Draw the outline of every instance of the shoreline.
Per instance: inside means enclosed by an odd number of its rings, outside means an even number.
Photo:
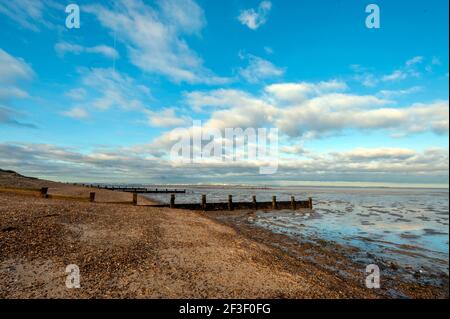
[[[240,233],[261,243],[277,248],[295,258],[311,262],[320,269],[326,269],[336,273],[342,280],[358,281],[363,282],[366,275],[364,271],[366,265],[375,263],[380,265],[383,284],[376,292],[381,298],[447,298],[449,290],[448,275],[442,273],[425,275],[420,278],[413,278],[412,274],[396,263],[384,260],[368,252],[362,251],[356,247],[342,244],[318,237],[314,238],[295,238],[285,234],[272,232],[271,230],[259,227],[250,222],[256,214],[252,212],[218,212],[207,215],[231,227]],[[356,253],[366,255],[365,258],[353,258]]]
[[[34,198],[11,194],[0,194],[0,298],[238,298],[406,298],[448,298],[448,289],[403,282],[394,277],[379,291],[367,289],[364,284],[364,273],[330,242],[322,247],[309,244],[297,244],[283,236],[222,219],[223,213],[205,213],[124,205],[113,205],[106,202],[127,199],[132,194],[105,191],[100,195],[106,203],[81,203],[55,199]],[[0,180],[0,185],[20,186],[49,184],[50,192],[69,195],[89,193],[89,189],[58,183],[10,176]],[[70,264],[80,265],[82,289],[66,289],[65,284],[65,267]],[[395,285],[401,289],[401,294],[394,294],[390,289]]]

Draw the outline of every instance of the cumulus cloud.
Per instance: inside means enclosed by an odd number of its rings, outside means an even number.
[[[247,128],[251,127],[255,128],[260,127],[265,124],[269,124],[273,119],[278,109],[266,101],[253,96],[241,90],[222,89],[205,92],[201,92],[197,91],[187,94],[187,101],[190,106],[197,110],[207,109],[212,110],[209,120],[204,124],[208,127],[221,129],[238,127],[243,128]]]
[[[221,129],[231,127],[263,127],[269,125],[279,128],[280,132],[291,137],[306,137],[310,138],[339,133],[352,129],[363,131],[378,130],[386,130],[394,136],[400,136],[425,132],[433,132],[437,134],[447,134],[449,109],[448,100],[437,101],[429,103],[420,103],[399,107],[396,102],[373,95],[361,95],[339,92],[347,88],[344,82],[333,80],[316,83],[282,83],[266,86],[262,95],[256,96],[243,91],[222,89],[203,92],[197,91],[186,94],[187,103],[195,110],[210,110],[211,114],[206,124]]]
[[[275,98],[280,101],[284,101],[297,103],[303,101],[308,97],[312,95],[318,95],[325,92],[335,92],[342,91],[347,89],[347,84],[344,82],[336,80],[329,81],[324,81],[317,83],[304,82],[292,83],[283,83],[273,84],[265,87],[265,91]]]
[[[429,131],[439,134],[448,134],[448,116],[449,108],[448,101],[443,101],[427,104],[414,104],[403,108],[391,107],[383,107],[388,102],[372,96],[355,96],[332,94],[312,99],[300,105],[283,110],[282,114],[276,124],[290,136],[305,135],[311,137],[316,137],[325,134],[336,133],[347,129],[368,130],[388,130],[395,136],[401,136]]]
[[[220,84],[227,83],[229,79],[216,76],[213,72],[203,66],[203,60],[188,45],[182,33],[198,33],[204,25],[204,14],[200,7],[192,0],[171,0],[166,3],[160,2],[159,9],[149,6],[141,0],[131,0],[122,2],[115,2],[113,7],[98,5],[85,6],[84,10],[96,16],[102,25],[116,33],[119,41],[123,42],[128,49],[128,54],[131,62],[145,72],[163,75],[176,82]]]
[[[58,55],[63,56],[68,53],[74,54],[78,55],[84,53],[99,54],[111,59],[116,59],[119,57],[119,53],[113,48],[105,45],[99,45],[92,47],[87,47],[75,44],[71,44],[66,42],[59,42],[55,45],[55,49]]]
[[[202,122],[203,127],[207,129],[211,128],[223,131],[227,128],[249,128],[278,127],[281,137],[285,137],[288,141],[294,138],[318,138],[330,135],[341,134],[349,130],[366,131],[385,130],[395,137],[426,132],[433,132],[437,134],[448,134],[448,101],[438,101],[426,104],[417,104],[401,107],[396,106],[395,102],[370,95],[361,95],[339,92],[348,89],[345,83],[333,80],[314,83],[281,83],[274,85],[266,86],[263,93],[257,96],[241,90],[223,89],[208,91],[195,91],[186,94],[186,103],[197,112],[207,112],[210,116]],[[157,148],[159,153],[168,151],[178,137],[175,129],[163,134],[154,141],[152,147]],[[287,153],[294,154],[296,150],[290,145],[285,145],[282,149]]]
[[[239,13],[238,19],[242,24],[253,30],[255,30],[267,22],[268,16],[272,8],[272,3],[269,1],[262,1],[256,10],[252,8],[251,9],[243,10]]]

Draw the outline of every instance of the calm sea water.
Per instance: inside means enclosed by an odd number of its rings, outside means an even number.
[[[312,197],[314,202],[314,210],[310,212],[276,211],[258,211],[253,222],[255,226],[291,236],[303,241],[323,239],[358,248],[361,253],[369,254],[388,262],[392,261],[407,268],[441,272],[448,275],[449,251],[449,191],[445,189],[343,188],[310,187],[306,188],[292,187],[261,189],[238,187],[187,187],[187,194],[176,194],[176,201],[180,203],[199,202],[202,194],[206,194],[208,202],[226,202],[228,194],[233,195],[233,201],[251,201],[251,196],[256,195],[258,201],[271,201],[272,196],[276,195],[278,200],[290,200],[290,196],[295,196],[298,200]],[[148,197],[167,203],[169,202],[170,194],[156,194]]]

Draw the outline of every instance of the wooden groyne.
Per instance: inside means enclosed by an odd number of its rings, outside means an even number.
[[[207,203],[206,195],[202,195],[199,203],[181,203],[177,204],[175,195],[171,194],[170,204],[155,205],[159,207],[169,207],[175,209],[200,210],[201,211],[222,211],[245,210],[286,210],[313,209],[313,205],[312,198],[308,198],[308,200],[303,200],[297,201],[293,195],[290,201],[277,201],[276,196],[273,196],[271,202],[257,202],[256,196],[252,196],[252,202],[233,202],[232,194],[228,196],[228,201],[221,203]]]
[[[313,202],[311,197],[306,200],[297,201],[293,195],[290,201],[278,201],[274,195],[271,202],[258,202],[256,196],[252,196],[252,202],[233,202],[233,196],[228,194],[228,201],[220,203],[211,203],[207,202],[206,195],[202,195],[199,203],[176,203],[175,193],[171,193],[170,204],[142,205],[138,205],[138,192],[132,192],[133,197],[131,201],[113,202],[103,202],[110,204],[121,204],[148,207],[162,207],[176,209],[180,209],[202,211],[223,211],[246,210],[288,210],[313,209]],[[96,203],[96,192],[90,192],[88,197],[70,196],[64,195],[48,194],[49,187],[35,188],[20,188],[0,187],[0,193],[11,193],[51,199],[60,199]]]

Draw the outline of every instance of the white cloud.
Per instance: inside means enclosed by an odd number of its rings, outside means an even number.
[[[170,1],[167,5],[161,2],[159,11],[140,0],[127,0],[129,1],[115,3],[113,8],[100,5],[85,6],[83,10],[95,15],[103,26],[115,32],[120,40],[127,46],[129,57],[131,62],[145,72],[160,74],[176,82],[203,83],[214,84],[218,83],[222,84],[229,81],[229,79],[219,77],[203,66],[203,61],[188,45],[181,35],[185,33],[199,32],[204,23],[203,11],[191,0]]]
[[[379,91],[378,95],[385,98],[391,98],[408,95],[413,94],[419,92],[423,89],[421,86],[415,86],[410,88],[398,90],[383,90]]]
[[[198,34],[203,28],[206,24],[206,20],[202,9],[195,1],[191,0],[159,0],[158,3],[161,8],[163,19],[165,19],[167,23],[176,27],[179,32],[183,33],[194,34]]]
[[[21,99],[29,97],[28,92],[22,88],[21,82],[26,81],[30,81],[35,75],[31,67],[23,59],[14,57],[0,48],[0,124],[10,124],[31,127],[33,126],[29,124],[23,123],[17,120],[16,117],[21,115],[19,112],[12,109],[12,102],[17,99]]]
[[[440,59],[437,57],[435,56],[431,58],[431,60],[427,66],[426,64],[425,70],[430,73],[434,71],[435,68],[442,65],[442,63]]]
[[[117,51],[113,48],[105,45],[97,45],[99,46],[89,47],[84,50],[88,53],[95,53],[103,55],[106,57],[113,59],[115,59],[119,57],[119,55]]]
[[[148,97],[149,89],[143,85],[138,85],[134,79],[113,69],[94,69],[90,70],[85,70],[82,79],[85,90],[94,90],[96,98],[92,101],[92,105],[97,109],[104,110],[114,107],[125,110],[141,110],[145,108],[144,101],[150,97]]]
[[[373,74],[369,73],[365,73],[361,74],[358,74],[354,76],[354,79],[362,84],[363,86],[368,87],[375,87],[379,83],[379,79]]]
[[[105,111],[112,109],[127,111],[136,111],[146,115],[147,105],[148,101],[152,99],[149,88],[139,83],[134,79],[113,69],[82,69],[78,69],[81,77],[78,87],[70,90],[64,94],[71,99],[73,103],[70,109],[62,114],[78,119],[83,119],[87,117],[92,110]]]
[[[422,56],[416,56],[406,61],[406,66],[410,66],[422,63],[424,59],[424,57]]]
[[[276,108],[266,101],[255,97],[245,92],[239,90],[225,89],[220,89],[207,92],[192,92],[186,95],[188,104],[195,110],[206,110],[211,111],[209,120],[204,123],[206,127],[222,129],[239,127],[244,129],[251,127],[256,128],[271,122],[277,111]]]
[[[5,15],[12,20],[17,23],[22,27],[39,33],[41,27],[51,27],[54,25],[49,21],[49,17],[47,14],[47,10],[51,8],[56,8],[61,9],[62,5],[55,1],[51,0],[0,0],[0,13]]]
[[[390,130],[394,136],[400,136],[431,131],[437,134],[448,134],[448,100],[429,104],[416,104],[402,108],[384,107],[388,102],[372,96],[361,96],[339,95],[333,94],[312,99],[300,105],[284,109],[276,124],[282,130],[291,136],[302,135],[312,137],[320,136],[324,134],[336,133],[347,129],[368,130]]]
[[[88,112],[84,109],[80,107],[75,107],[61,114],[76,119],[85,119],[89,117],[89,116]]]
[[[295,102],[300,102],[304,100],[308,97],[312,95],[318,95],[327,92],[337,92],[342,91],[347,89],[346,83],[341,81],[335,80],[329,81],[324,81],[316,83],[305,82],[291,83],[285,83],[273,84],[265,87],[265,91],[275,98],[280,101]]]
[[[384,76],[382,78],[383,81],[394,81],[406,79],[408,75],[404,72],[400,70],[397,70],[392,73]]]
[[[351,65],[351,69],[355,72],[354,79],[362,84],[367,87],[374,87],[383,82],[397,82],[411,78],[420,78],[422,74],[423,70],[425,70],[429,72],[432,71],[433,59],[430,65],[424,66],[425,57],[421,56],[416,56],[406,61],[402,66],[401,66],[396,69],[390,73],[386,74],[378,75],[362,66],[357,64]]]
[[[78,55],[84,53],[88,53],[99,54],[111,59],[116,59],[119,57],[119,53],[113,48],[105,45],[99,45],[92,47],[85,47],[80,45],[67,43],[68,42],[60,42],[55,45],[55,49],[58,55],[62,56],[68,53],[76,54]]]
[[[256,83],[266,79],[269,79],[282,76],[286,71],[282,68],[277,67],[271,62],[256,56],[248,55],[249,65],[245,68],[241,68],[238,73],[246,80],[251,83]]]
[[[87,89],[81,88],[74,88],[76,89],[72,89],[65,93],[66,96],[73,100],[79,101],[82,100],[86,99],[86,98],[88,94],[86,90]]]
[[[432,57],[432,59],[431,64],[434,65],[440,65],[442,64],[440,59],[437,57]]]
[[[384,75],[382,78],[383,81],[387,82],[404,80],[408,78],[414,77],[417,78],[421,76],[421,72],[418,70],[418,66],[423,63],[425,57],[421,56],[416,56],[406,61],[404,66],[397,70],[396,70],[390,74]]]
[[[207,111],[219,109],[225,109],[245,107],[264,108],[269,105],[266,101],[257,98],[241,90],[227,89],[216,89],[218,90],[206,91],[208,92],[196,91],[186,93],[186,100],[189,106],[198,112],[206,109]]]
[[[21,99],[25,98],[29,96],[27,92],[19,88],[15,87],[3,87],[5,88],[0,88],[0,101],[4,101],[8,99],[8,100],[13,99]]]
[[[265,52],[270,55],[274,53],[273,49],[270,47],[269,46],[265,46],[264,49]]]
[[[205,125],[222,129],[231,127],[254,128],[272,126],[279,128],[280,132],[291,137],[301,136],[310,138],[339,133],[349,129],[366,131],[371,130],[386,130],[394,136],[400,136],[430,131],[439,134],[448,134],[448,100],[398,107],[396,102],[371,95],[360,95],[338,92],[347,88],[344,82],[332,81],[313,83],[306,82],[298,83],[282,83],[266,86],[264,92],[261,96],[254,96],[243,91],[222,89],[205,92],[196,91],[186,94],[187,103],[196,111],[205,110],[211,111],[210,117]]]
[[[0,83],[3,85],[10,84],[18,80],[23,80],[21,79],[29,80],[33,77],[34,73],[32,69],[24,60],[20,58],[16,58],[12,56],[2,49],[0,47]]]
[[[307,152],[302,145],[291,145],[287,146],[284,146],[280,148],[280,152],[284,153],[285,154],[302,155],[307,153]]]
[[[257,29],[262,25],[266,23],[269,14],[272,8],[272,3],[269,1],[262,1],[259,5],[257,9],[249,9],[241,11],[239,15],[238,20],[244,25],[253,30]]]
[[[86,153],[72,149],[43,144],[0,144],[0,167],[6,167],[29,175],[68,180],[90,180],[95,175],[95,182],[107,181],[134,182],[148,182],[148,181],[168,183],[179,182],[183,183],[208,182],[212,176],[219,182],[232,182],[239,183],[248,182],[250,177],[255,184],[259,182],[267,184],[268,180],[259,179],[257,173],[259,163],[248,162],[244,163],[209,162],[198,165],[175,163],[160,157],[152,156],[150,145],[139,145],[129,148],[99,149]],[[448,183],[448,149],[430,148],[423,151],[391,148],[357,148],[349,151],[320,153],[308,152],[301,158],[283,158],[279,160],[278,174],[272,178],[269,182],[306,180],[347,181],[375,181],[392,182],[405,181],[411,183]]]
[[[163,110],[153,111],[147,110],[146,113],[148,117],[148,121],[151,126],[168,128],[172,127],[183,126],[189,125],[190,121],[192,123],[190,118],[186,116],[181,116],[176,114],[176,110],[172,108],[168,108]]]
[[[332,152],[331,155],[339,160],[344,160],[347,162],[359,162],[364,161],[362,162],[385,160],[403,160],[411,158],[417,154],[414,150],[409,149],[395,148],[357,148],[350,151],[342,152]]]

